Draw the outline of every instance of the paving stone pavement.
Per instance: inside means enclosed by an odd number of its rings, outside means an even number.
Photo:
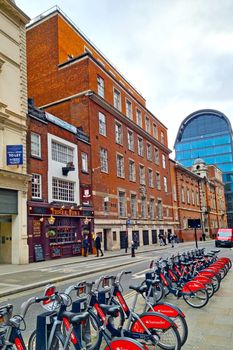
[[[233,267],[221,282],[221,286],[218,292],[215,293],[206,306],[200,309],[196,309],[186,304],[186,302],[182,299],[177,300],[172,294],[165,298],[165,300],[175,305],[179,306],[186,316],[189,332],[188,338],[181,350],[233,350]],[[139,311],[143,304],[142,300],[139,300],[137,307],[137,311]],[[132,296],[130,300],[132,303]]]

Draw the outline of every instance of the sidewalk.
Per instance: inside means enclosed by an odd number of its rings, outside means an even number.
[[[77,265],[80,267],[85,266],[86,263],[91,261],[96,262],[97,258],[93,255],[89,255],[88,257],[78,256],[68,258],[51,260],[23,265],[16,265],[4,264],[0,265],[0,274],[1,278],[0,287],[0,297],[6,296],[12,294],[39,287],[45,285],[50,282],[58,282],[91,274],[95,272],[107,271],[113,268],[113,266],[108,266],[107,260],[122,256],[131,256],[131,251],[129,248],[127,255],[123,249],[120,250],[110,251],[104,251],[104,256],[97,259],[107,261],[105,265],[93,267],[87,271],[84,270],[80,272],[69,273],[69,267],[71,271],[73,266]],[[164,251],[171,247],[171,245],[161,247],[157,245],[143,246],[139,247],[136,251],[136,256],[147,253],[151,254],[154,252]],[[176,245],[174,252],[186,247],[189,249],[195,249],[195,242],[187,242]],[[207,241],[205,242],[197,242],[200,247],[208,246],[214,241]],[[54,273],[52,269],[61,269],[64,268],[64,273]],[[134,259],[128,261],[124,265],[136,263]],[[123,266],[121,262],[120,264],[114,266],[114,268]],[[51,269],[47,274],[43,273],[46,269]]]

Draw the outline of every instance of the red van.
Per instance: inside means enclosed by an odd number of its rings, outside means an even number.
[[[233,229],[229,229],[230,228],[226,229],[218,229],[215,240],[215,245],[216,247],[221,246],[228,246],[233,247]]]

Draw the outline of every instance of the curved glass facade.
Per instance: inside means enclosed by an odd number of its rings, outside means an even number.
[[[209,165],[216,165],[223,173],[223,180],[225,184],[225,193],[227,210],[228,226],[233,228],[233,154],[232,131],[231,125],[227,117],[220,112],[213,110],[201,110],[191,114],[184,120],[179,129],[175,143],[175,159],[186,167],[192,166],[195,159],[197,158],[201,158]]]

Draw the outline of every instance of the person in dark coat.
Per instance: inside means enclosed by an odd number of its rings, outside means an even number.
[[[85,236],[83,242],[84,253],[84,257],[87,257],[88,249],[89,245],[88,238],[89,237]]]
[[[125,233],[124,242],[125,253],[127,253],[128,245],[128,235],[126,234]]]
[[[100,236],[98,233],[95,240],[96,253],[97,253],[96,257],[99,257],[99,250],[101,254],[102,257],[104,255],[102,250],[101,247],[101,241]]]

